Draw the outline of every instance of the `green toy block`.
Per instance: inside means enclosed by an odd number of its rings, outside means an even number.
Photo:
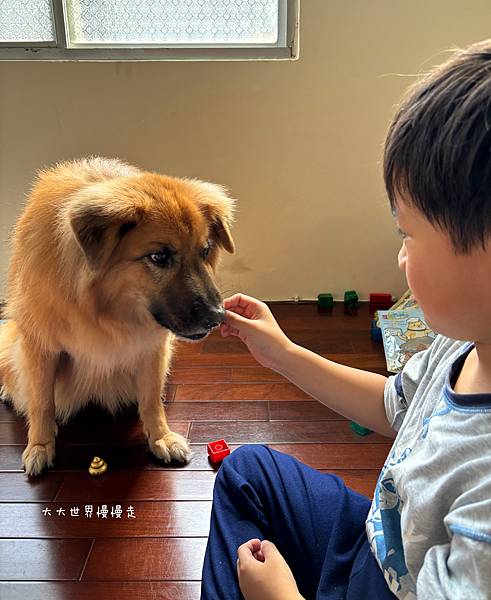
[[[346,305],[353,306],[358,306],[358,296],[355,290],[349,290],[344,292],[344,302]]]
[[[372,431],[360,425],[355,422],[350,422],[350,426],[353,431],[359,435],[364,436],[370,433]]]
[[[333,305],[333,295],[330,293],[322,293],[318,295],[318,306],[327,307],[332,307]]]

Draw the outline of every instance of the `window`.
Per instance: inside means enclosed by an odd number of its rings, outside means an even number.
[[[59,60],[92,61],[115,60],[209,60],[293,59],[298,57],[298,34],[299,0],[0,0],[0,60]]]

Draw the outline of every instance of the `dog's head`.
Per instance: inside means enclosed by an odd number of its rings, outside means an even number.
[[[137,320],[151,327],[162,326],[186,340],[200,340],[225,320],[225,311],[214,277],[221,249],[233,254],[235,250],[230,228],[233,220],[234,202],[222,186],[202,181],[173,178],[144,172],[136,176],[121,177],[88,185],[73,195],[67,209],[71,230],[82,258],[86,285],[84,290],[97,304],[98,313],[125,320]]]

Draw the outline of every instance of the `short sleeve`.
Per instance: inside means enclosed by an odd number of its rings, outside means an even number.
[[[391,376],[387,379],[384,391],[384,402],[387,418],[390,425],[395,431],[398,431],[404,419],[408,407],[411,403],[418,387],[421,381],[428,369],[436,350],[442,336],[437,336],[429,348],[413,355],[404,366],[403,370],[396,375]]]

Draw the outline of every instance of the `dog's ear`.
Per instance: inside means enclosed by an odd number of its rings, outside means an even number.
[[[82,204],[71,208],[69,216],[71,228],[91,270],[96,271],[104,265],[128,231],[136,227],[140,217],[135,213],[131,215],[113,211],[106,205]]]
[[[235,200],[229,196],[228,191],[223,186],[194,179],[189,181],[198,193],[198,204],[201,211],[205,216],[210,224],[211,232],[213,238],[216,243],[232,255],[235,251],[235,246],[230,229],[234,220]]]

